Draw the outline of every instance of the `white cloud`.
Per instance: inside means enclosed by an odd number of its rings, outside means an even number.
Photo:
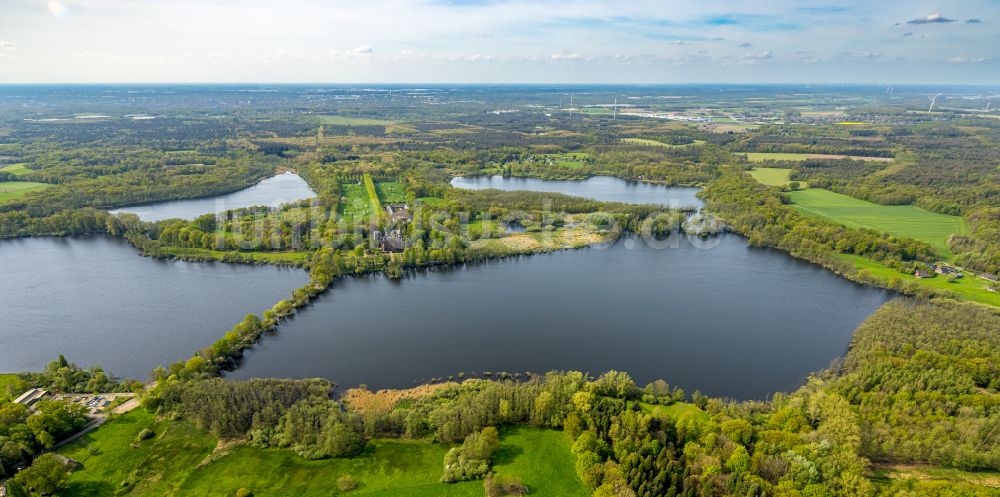
[[[345,59],[366,58],[374,56],[374,49],[369,45],[362,45],[348,50],[342,51],[330,50],[329,54],[330,58],[337,59]]]
[[[575,53],[558,53],[550,55],[550,60],[555,61],[581,61],[585,59],[585,57],[579,54]]]
[[[953,57],[946,60],[951,63],[962,64],[978,63],[985,62],[991,59],[987,57],[977,57],[973,58],[963,57]]]
[[[13,43],[8,41],[0,41],[0,49],[5,50],[12,50],[14,47]]]
[[[61,17],[65,15],[67,11],[67,8],[65,4],[57,0],[50,0],[47,5],[47,8],[50,14],[56,17]]]

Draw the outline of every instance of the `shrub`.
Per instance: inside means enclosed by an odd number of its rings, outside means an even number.
[[[148,429],[143,429],[138,433],[136,437],[136,441],[139,442],[153,438],[155,434],[152,430]]]
[[[252,493],[249,489],[245,488],[239,488],[236,492],[235,496],[238,497],[252,497]]]
[[[358,485],[357,481],[350,475],[343,475],[338,478],[336,483],[338,488],[341,492],[345,492],[350,491],[355,489]]]

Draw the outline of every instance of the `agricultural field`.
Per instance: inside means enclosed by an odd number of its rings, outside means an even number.
[[[905,237],[923,241],[931,245],[945,257],[952,256],[945,241],[952,234],[963,234],[967,232],[965,221],[960,217],[934,213],[912,205],[883,206],[826,190],[814,188],[789,192],[794,207],[804,214],[818,216],[853,228],[869,228],[885,232],[898,237]]]
[[[623,138],[621,141],[629,144],[670,148],[680,147],[684,147],[692,145],[700,145],[706,142],[703,140],[693,140],[692,143],[676,145],[649,139],[633,138]]]
[[[5,167],[0,168],[0,172],[4,172],[14,174],[19,176],[30,173],[33,171],[27,168],[25,164],[21,163],[4,166]]]
[[[460,497],[482,495],[482,481],[447,484],[440,483],[443,459],[450,445],[404,440],[373,440],[359,456],[308,461],[287,450],[258,448],[245,445],[219,446],[212,436],[182,421],[159,420],[146,410],[137,409],[105,425],[59,452],[84,464],[83,469],[73,473],[62,497],[127,495],[136,496],[186,495],[230,497],[240,488],[247,488],[257,497],[336,495],[337,479],[348,474],[359,484],[355,490],[343,493],[371,496]],[[520,477],[536,495],[560,495],[585,497],[589,494],[577,477],[569,440],[559,431],[522,427],[503,429],[494,470],[500,474]],[[151,429],[156,436],[132,446],[142,429]]]
[[[897,279],[904,281],[915,281],[919,284],[928,288],[950,292],[960,299],[1000,307],[1000,292],[989,291],[990,282],[978,277],[973,273],[966,272],[964,277],[950,283],[947,277],[940,275],[930,278],[917,278],[912,274],[904,274],[895,269],[863,257],[850,254],[841,254],[838,256],[854,264],[857,269],[864,270],[869,274],[877,276],[886,281]]]
[[[758,167],[749,172],[752,177],[759,182],[766,185],[784,188],[791,182],[790,175],[793,169],[783,168],[776,168]]]
[[[871,157],[825,154],[793,153],[771,153],[749,152],[741,152],[737,155],[744,155],[751,162],[778,161],[803,161],[809,159],[840,159],[849,158],[855,160],[859,160],[885,162],[891,162],[895,159],[884,157]]]
[[[34,191],[38,191],[52,186],[52,184],[32,182],[6,181],[8,182],[0,182],[0,202],[12,200]]]

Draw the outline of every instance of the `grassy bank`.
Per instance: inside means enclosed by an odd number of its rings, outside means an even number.
[[[277,252],[257,252],[253,251],[243,252],[221,251],[207,249],[174,247],[168,246],[160,249],[161,255],[168,257],[173,257],[184,260],[203,261],[236,262],[255,264],[265,264],[294,266],[299,267],[304,266],[310,253],[309,251]],[[240,260],[233,260],[234,254],[239,256]]]
[[[946,243],[949,236],[955,233],[962,234],[968,231],[964,220],[960,217],[934,213],[911,205],[902,205],[888,206],[876,204],[822,189],[812,188],[790,192],[789,195],[796,209],[805,214],[821,217],[840,224],[855,228],[868,228],[888,233],[894,236],[910,238],[928,243],[946,257],[952,256]]]
[[[13,399],[17,395],[19,395],[20,385],[21,382],[15,374],[0,374],[0,403],[8,402]]]

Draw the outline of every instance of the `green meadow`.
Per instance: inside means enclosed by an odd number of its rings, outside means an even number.
[[[945,257],[951,256],[946,243],[949,236],[956,233],[961,234],[967,232],[967,226],[961,217],[934,213],[911,205],[885,206],[857,199],[823,189],[811,188],[788,193],[794,207],[804,214],[821,217],[853,228],[869,228],[885,232],[894,236],[910,238],[926,242],[934,247]]]
[[[585,165],[584,160],[589,158],[591,154],[580,152],[574,153],[550,154],[540,154],[539,157],[551,160],[557,165],[575,168],[579,168]]]
[[[4,166],[5,167],[0,168],[0,172],[4,172],[14,174],[20,176],[32,172],[32,170],[27,168],[25,164],[21,163]]]
[[[39,191],[53,185],[45,183],[12,181],[0,182],[0,202],[12,200],[34,191]]]
[[[624,143],[639,145],[661,147],[672,148],[679,147],[683,147],[691,145],[700,145],[706,142],[703,140],[695,140],[691,143],[677,145],[649,139],[633,138],[624,138],[620,140]]]
[[[392,203],[406,203],[406,197],[405,192],[401,183],[397,181],[389,181],[387,182],[376,182],[376,188],[377,194],[383,204]]]
[[[760,167],[752,169],[749,173],[754,179],[763,184],[771,186],[784,187],[788,185],[791,181],[790,175],[793,169],[785,168],[775,168]]]
[[[213,437],[183,421],[163,420],[144,410],[138,409],[109,422],[59,452],[83,464],[83,469],[72,473],[62,497],[129,495],[133,496],[194,495],[201,497],[231,497],[240,488],[247,488],[256,497],[355,495],[387,497],[470,497],[483,495],[482,481],[448,484],[439,483],[444,455],[452,445],[406,440],[372,440],[359,456],[306,461],[289,450],[256,448],[248,445],[219,446]],[[512,427],[501,431],[501,444],[495,455],[494,472],[519,477],[531,490],[532,495],[586,496],[590,494],[576,475],[570,442],[561,431],[524,427]],[[337,491],[337,479],[348,475],[359,484],[352,492]],[[155,432],[154,438],[135,444],[136,437],[144,428]]]

